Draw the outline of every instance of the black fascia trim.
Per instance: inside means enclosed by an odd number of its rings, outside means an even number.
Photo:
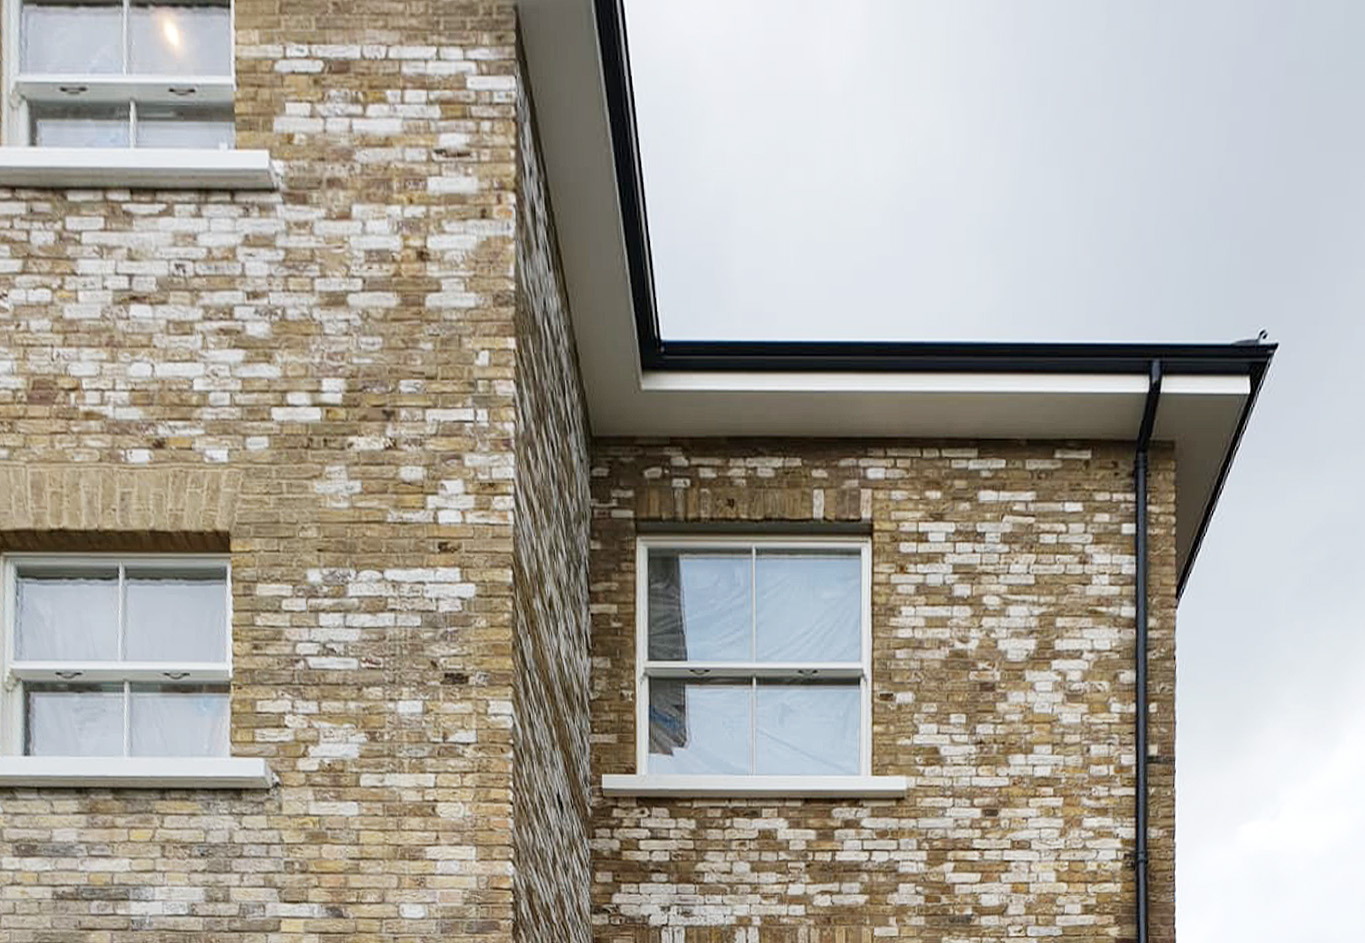
[[[1137,344],[848,341],[745,341],[663,340],[658,321],[647,216],[623,0],[593,0],[596,22],[640,364],[642,370],[743,371],[796,371],[1140,373],[1145,375],[1152,360],[1161,359],[1170,372],[1243,373],[1269,361],[1274,345],[1165,345]]]
[[[1267,351],[1267,355],[1261,363],[1252,366],[1249,374],[1251,387],[1238,420],[1231,442],[1226,452],[1210,496],[1201,514],[1195,535],[1177,581],[1177,603],[1183,594],[1233,463],[1242,441],[1243,435],[1257,400],[1276,345],[1271,344],[1261,347]]]
[[[1153,360],[1161,360],[1169,373],[1243,375],[1271,361],[1275,344],[1175,344],[942,342],[670,341],[660,344],[651,363],[641,363],[645,369],[708,371],[880,372],[1033,372],[1056,373],[1130,373],[1146,375]]]
[[[639,353],[642,366],[647,367],[660,345],[661,334],[657,318],[644,188],[625,24],[623,0],[594,0],[594,6],[618,193]]]

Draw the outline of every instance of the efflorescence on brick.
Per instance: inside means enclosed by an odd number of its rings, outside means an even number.
[[[594,924],[599,941],[806,943],[911,939],[946,943],[1013,938],[1131,939],[1133,934],[1133,501],[1131,449],[1123,445],[750,440],[597,441],[592,455],[593,774],[635,772],[635,541],[638,523],[791,522],[857,521],[872,527],[873,773],[910,776],[911,790],[903,800],[723,800],[596,799],[592,824]],[[1152,741],[1163,762],[1153,766],[1154,941],[1173,939],[1174,481],[1169,452],[1153,458]]]
[[[544,176],[536,148],[530,99],[522,97],[519,110],[517,269],[517,479],[514,545],[515,645],[515,728],[513,774],[515,940],[585,943],[590,940],[588,819],[591,796],[589,784],[589,620],[588,616],[589,432]]]
[[[0,190],[0,483],[25,478],[29,490],[0,496],[0,549],[186,549],[153,537],[226,534],[233,570],[232,751],[268,760],[280,783],[268,791],[0,789],[0,939],[47,941],[211,939],[254,941],[512,939],[513,535],[515,460],[515,259],[518,63],[511,3],[276,3],[236,0],[238,146],[269,148],[282,183],[269,193]],[[214,488],[209,510],[196,497],[201,488]]]

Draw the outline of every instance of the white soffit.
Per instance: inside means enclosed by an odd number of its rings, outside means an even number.
[[[626,387],[594,416],[594,431],[601,435],[740,436],[841,436],[1024,439],[1135,439],[1148,392],[1148,377],[1133,375],[952,373],[648,373],[632,388]],[[1191,417],[1182,416],[1185,408],[1198,406],[1197,416],[1207,421],[1225,421],[1231,434],[1251,388],[1248,376],[1175,376],[1165,378],[1156,431],[1158,440],[1191,427]]]
[[[1149,385],[1143,374],[932,373],[641,372],[625,244],[592,0],[523,0],[519,6],[531,88],[592,429],[600,436],[801,436],[1133,440],[1139,427]],[[1173,375],[1165,377],[1154,438],[1175,443],[1177,462],[1177,540],[1179,564],[1183,569],[1216,490],[1252,387],[1248,376]]]
[[[617,397],[639,392],[638,357],[626,253],[592,0],[521,0],[519,16],[537,124],[580,361],[594,432],[603,433],[611,426],[606,417]]]

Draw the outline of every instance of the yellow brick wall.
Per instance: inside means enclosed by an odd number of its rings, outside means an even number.
[[[1134,937],[1133,820],[1134,747],[1132,451],[1127,445],[754,440],[597,441],[593,458],[593,775],[635,771],[635,543],[637,524],[856,521],[872,530],[872,772],[909,776],[911,789],[903,800],[609,799],[597,793],[592,824],[595,934],[601,943],[869,943],[883,938],[954,943],[1025,938],[1124,940]],[[1152,825],[1154,942],[1173,940],[1174,467],[1169,450],[1156,450],[1151,481],[1152,623]]]
[[[519,104],[517,271],[517,476],[514,546],[515,641],[513,778],[514,938],[519,943],[586,943],[590,940],[588,827],[589,807],[589,621],[588,617],[589,429],[545,178],[536,144],[532,104],[524,88]]]
[[[238,146],[270,149],[282,184],[269,193],[0,190],[0,486],[0,549],[210,549],[226,534],[234,575],[233,752],[269,760],[280,784],[264,791],[0,789],[0,940],[123,942],[136,940],[351,941],[511,938],[512,567],[517,58],[511,3],[236,0]]]

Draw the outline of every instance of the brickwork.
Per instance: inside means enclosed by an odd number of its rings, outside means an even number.
[[[27,502],[0,495],[0,550],[35,546],[53,520],[93,538],[111,525],[145,534],[230,529],[234,609],[233,752],[267,758],[280,783],[264,791],[0,789],[0,939],[42,942],[231,939],[254,941],[510,939],[512,932],[512,527],[515,465],[514,242],[517,132],[515,22],[510,2],[236,2],[238,146],[270,149],[282,184],[270,193],[0,190],[0,458],[5,474],[80,482],[81,496],[39,487]],[[218,486],[213,514],[202,504]]]
[[[590,939],[588,825],[589,803],[589,625],[588,612],[589,442],[587,420],[546,187],[537,150],[529,98],[523,97],[519,104],[517,270],[517,474],[514,561],[515,632],[513,809],[515,940],[531,943],[585,943]]]
[[[268,791],[0,789],[0,941],[240,940],[249,943],[466,939],[534,943],[864,943],[893,937],[941,943],[1016,937],[1125,940],[1132,936],[1132,459],[1125,445],[590,441],[530,105],[523,95],[511,2],[236,2],[238,146],[270,149],[281,186],[267,193],[0,190],[0,550],[228,550],[233,568],[232,752],[267,759],[280,781]],[[606,801],[594,786],[600,773],[634,771],[634,540],[637,521],[862,521],[874,535],[874,772],[909,775],[914,787],[904,801]],[[1165,452],[1153,464],[1154,941],[1173,939],[1174,467]]]
[[[951,943],[1012,938],[1133,939],[1133,497],[1131,448],[1120,444],[920,443],[706,440],[666,442],[598,441],[592,458],[593,774],[634,772],[635,544],[637,522],[860,520],[871,527],[873,546],[873,773],[908,775],[912,789],[903,800],[640,800],[596,798],[592,823],[594,936],[603,943],[861,943],[894,938]],[[1174,466],[1168,450],[1153,455],[1152,496],[1152,782],[1154,941],[1173,941]]]
[[[80,464],[0,463],[0,514],[9,533],[26,529],[39,533],[60,532],[154,532],[160,529],[199,534],[230,533],[235,518],[243,475],[241,468],[201,464],[111,467]]]

